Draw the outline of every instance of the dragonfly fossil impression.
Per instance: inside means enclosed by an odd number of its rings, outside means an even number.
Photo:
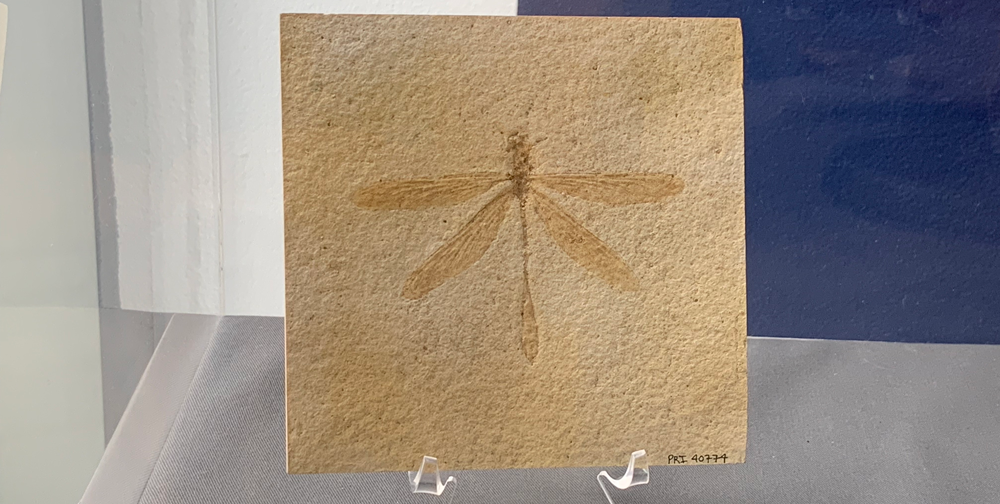
[[[508,214],[510,203],[517,200],[520,221],[523,258],[522,352],[533,363],[539,348],[538,330],[530,290],[528,269],[529,257],[527,208],[532,207],[551,237],[570,258],[611,285],[622,290],[637,290],[638,281],[630,269],[617,254],[538,188],[543,188],[573,197],[610,205],[626,205],[656,202],[682,191],[684,183],[672,174],[534,174],[531,156],[532,145],[522,133],[507,136],[506,149],[509,154],[509,173],[473,173],[435,178],[380,182],[361,189],[353,195],[353,202],[361,208],[412,210],[455,205],[485,193],[500,183],[506,186],[473,216],[450,241],[436,250],[405,282],[402,295],[410,299],[420,298],[476,263],[491,246]]]

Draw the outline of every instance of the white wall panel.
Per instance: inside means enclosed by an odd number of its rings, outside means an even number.
[[[105,60],[110,112],[110,130],[118,238],[120,308],[157,312],[222,313],[219,191],[211,44],[214,37],[213,6],[209,0],[103,0],[102,5]]]

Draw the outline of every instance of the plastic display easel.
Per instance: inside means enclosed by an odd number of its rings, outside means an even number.
[[[449,476],[442,484],[437,458],[429,456],[424,456],[418,470],[408,472],[408,478],[412,494],[426,494],[441,497],[449,483],[453,489],[449,494],[448,503],[453,502],[457,491],[457,479],[453,476]],[[609,504],[615,504],[605,480],[619,490],[626,490],[636,486],[648,484],[650,479],[649,469],[645,450],[639,450],[632,453],[624,474],[619,478],[612,478],[606,470],[600,471],[597,476],[598,483],[602,490]]]

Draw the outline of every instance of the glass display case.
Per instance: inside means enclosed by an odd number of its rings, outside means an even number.
[[[0,42],[0,449],[0,504],[35,502],[131,503],[202,502],[654,502],[989,501],[1000,492],[994,443],[1000,438],[1000,228],[1000,8],[994,0],[755,0],[523,0],[354,2],[338,0],[2,0],[8,8],[6,47]],[[294,475],[286,474],[284,340],[285,301],[279,16],[285,12],[582,16],[721,17],[741,19],[744,42],[749,421],[746,464],[688,467],[631,465],[632,489],[625,480],[627,457],[618,468],[588,468],[451,471],[442,460],[440,482],[405,473]]]

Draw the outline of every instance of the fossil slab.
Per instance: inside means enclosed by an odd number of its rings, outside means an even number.
[[[741,29],[737,20],[703,19],[284,15],[282,21],[285,219],[288,468],[290,472],[359,472],[412,470],[423,454],[436,456],[446,469],[617,465],[633,451],[645,447],[652,465],[691,459],[718,463],[743,461],[746,435],[746,326]]]

